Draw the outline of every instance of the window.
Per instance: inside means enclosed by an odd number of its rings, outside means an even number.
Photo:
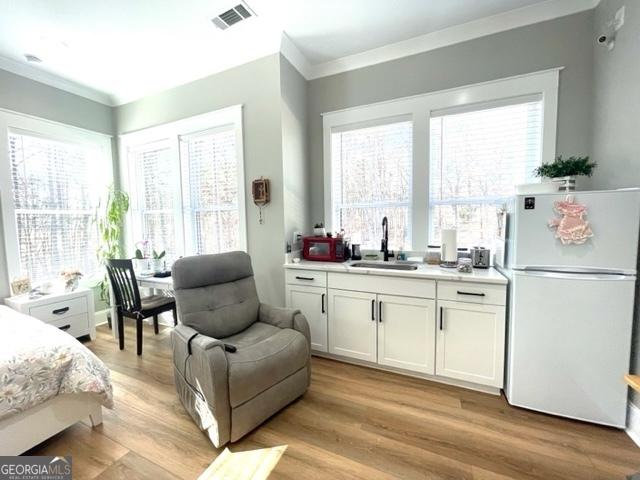
[[[144,239],[149,241],[153,249],[160,251],[165,250],[168,259],[174,259],[178,257],[179,251],[176,240],[175,215],[175,205],[173,191],[173,185],[175,178],[172,163],[172,151],[170,142],[164,140],[157,142],[153,142],[130,150],[130,159],[134,165],[137,192],[135,212],[140,220],[139,224],[142,234],[138,240]]]
[[[412,179],[412,146],[413,130],[411,121],[401,121],[349,130],[332,132],[331,139],[332,157],[332,207],[336,230],[344,229],[351,236],[354,243],[360,243],[363,248],[379,248],[382,235],[381,221],[385,215],[389,219],[389,247],[399,249],[411,244],[410,220]]]
[[[131,247],[139,241],[146,240],[149,244],[148,250],[167,251],[167,260],[172,261],[183,255],[211,253],[246,249],[244,198],[244,180],[242,152],[241,106],[195,117],[170,124],[122,136],[122,141],[129,172],[129,187],[132,193],[132,229]]]
[[[94,219],[99,201],[112,179],[110,140],[108,136],[37,118],[0,110],[0,191],[8,274],[9,279],[26,275],[34,286],[56,279],[62,270],[73,268],[80,270],[86,278],[98,273],[99,265],[97,260],[98,234]]]
[[[458,243],[462,246],[491,245],[496,236],[498,210],[508,197],[515,194],[515,185],[534,181],[533,169],[541,163],[542,137],[542,99],[535,99],[514,104],[432,116],[430,124],[430,163],[429,212],[430,242],[439,244],[441,228],[456,227],[458,232]]]
[[[30,277],[33,285],[55,277],[62,269],[74,267],[87,275],[95,274],[98,268],[96,253],[98,245],[97,230],[94,220],[101,180],[94,177],[92,166],[96,161],[96,152],[82,146],[63,143],[54,140],[11,131],[8,136],[10,161],[11,165],[15,220],[18,241],[20,270]]]
[[[182,136],[180,140],[185,218],[188,218],[188,242],[196,253],[213,253],[240,249],[240,228],[238,176],[238,165],[236,151],[236,138],[234,130],[224,129],[209,131],[192,135]]]
[[[389,217],[390,248],[423,251],[429,243],[439,244],[441,228],[457,228],[459,246],[485,245],[491,247],[497,231],[497,210],[514,192],[517,184],[535,181],[533,171],[536,166],[555,159],[559,68],[362,106],[323,114],[324,196],[324,219],[327,229],[334,232],[344,229],[347,236],[367,249],[380,249],[382,216]],[[312,211],[313,217],[318,218],[322,212]]]

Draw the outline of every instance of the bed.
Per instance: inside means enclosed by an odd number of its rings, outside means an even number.
[[[112,387],[108,368],[89,350],[74,338],[53,326],[44,323],[34,318],[17,312],[5,306],[0,306],[0,455],[18,455],[77,422],[88,419],[93,427],[102,423],[102,407],[113,408]]]

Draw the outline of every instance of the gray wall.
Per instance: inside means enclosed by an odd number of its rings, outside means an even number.
[[[255,61],[169,90],[116,108],[115,114],[118,133],[124,133],[185,118],[238,104],[243,104],[243,124],[248,250],[252,257],[258,291],[262,301],[280,305],[284,305],[284,272],[282,266],[284,259],[284,215],[280,83],[280,59],[278,53]],[[271,202],[264,210],[265,224],[259,224],[257,207],[253,203],[251,193],[251,181],[262,176],[271,180]]]
[[[593,119],[593,157],[599,165],[591,181],[591,187],[597,189],[605,189],[627,187],[640,187],[640,138],[638,117],[640,113],[640,3],[636,1],[610,0],[602,0],[595,11],[594,34],[599,33],[603,25],[611,19],[622,5],[626,5],[625,24],[617,34],[614,51],[608,51],[602,47],[595,47],[594,52],[594,96]],[[640,372],[640,296],[637,295],[631,370],[636,373]],[[633,402],[640,408],[640,395],[634,394]]]
[[[280,74],[282,134],[283,165],[285,241],[293,244],[293,231],[309,233],[311,229],[310,212],[309,171],[308,150],[308,118],[307,107],[308,83],[300,73],[281,54],[280,59]]]
[[[112,108],[87,99],[14,74],[0,69],[0,108],[6,109],[72,125],[86,129],[112,135],[115,131]],[[9,296],[10,292],[4,244],[4,229],[0,218],[0,299]]]
[[[614,50],[610,51],[603,47],[597,46],[594,51],[593,157],[599,165],[591,181],[591,187],[600,188],[640,187],[640,132],[638,127],[640,111],[640,1],[602,0],[596,10],[594,22],[595,32],[599,32],[604,24],[611,19],[622,5],[626,5],[625,24],[617,34]]]
[[[565,67],[560,76],[557,152],[563,154],[587,154],[590,150],[593,52],[593,10],[508,31],[369,67],[311,81],[309,85],[309,100],[310,178],[323,179],[322,130],[321,113],[386,100],[423,93],[561,66]],[[323,181],[311,182],[312,221],[324,220]]]

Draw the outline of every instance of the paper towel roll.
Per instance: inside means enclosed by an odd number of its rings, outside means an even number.
[[[443,229],[441,234],[442,252],[442,262],[457,262],[457,229]]]

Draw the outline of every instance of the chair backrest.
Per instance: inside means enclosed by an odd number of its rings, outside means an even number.
[[[177,260],[173,265],[172,270],[173,285],[179,317],[182,323],[205,335],[215,338],[224,338],[246,329],[258,319],[259,301],[256,290],[250,256],[244,252],[236,252],[188,257]]]
[[[141,311],[141,299],[131,259],[109,259],[106,266],[111,285],[117,305],[121,310],[133,313]]]

